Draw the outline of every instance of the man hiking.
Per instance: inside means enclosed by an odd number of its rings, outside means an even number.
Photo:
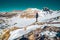
[[[36,13],[36,23],[38,20],[38,13]]]

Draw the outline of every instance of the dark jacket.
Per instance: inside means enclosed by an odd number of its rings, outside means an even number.
[[[36,13],[36,18],[38,18],[38,13]]]

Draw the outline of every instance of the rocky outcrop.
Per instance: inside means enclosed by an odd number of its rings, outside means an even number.
[[[4,14],[0,14],[0,17],[9,17],[10,18],[17,15],[17,13],[8,13],[8,12]]]

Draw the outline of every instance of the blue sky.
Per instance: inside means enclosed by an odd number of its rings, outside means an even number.
[[[28,8],[37,8],[42,9],[43,7],[47,7],[54,10],[59,10],[60,8],[60,0],[0,0],[0,11],[5,11],[18,10],[24,10]]]

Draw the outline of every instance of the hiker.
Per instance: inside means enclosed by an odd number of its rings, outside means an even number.
[[[38,20],[38,13],[36,13],[36,23]]]

